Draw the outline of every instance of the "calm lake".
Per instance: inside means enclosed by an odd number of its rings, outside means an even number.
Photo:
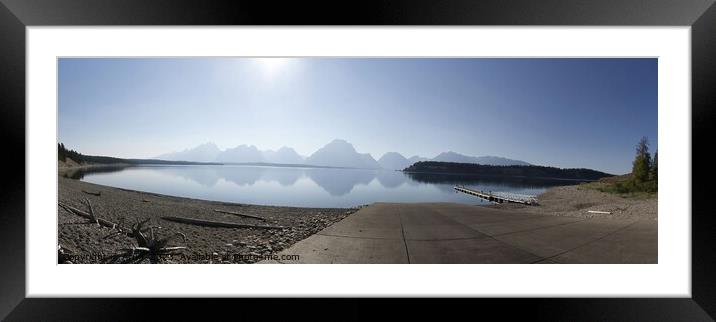
[[[578,183],[573,181],[517,178],[498,178],[429,174],[413,174],[387,170],[341,169],[230,165],[191,165],[187,166],[138,166],[125,168],[84,170],[73,174],[73,178],[92,183],[122,188],[183,197],[229,202],[270,205],[309,207],[350,207],[378,202],[452,202],[468,204],[483,204],[487,202],[473,196],[455,192],[452,187],[459,184],[479,190],[536,195],[550,187]]]

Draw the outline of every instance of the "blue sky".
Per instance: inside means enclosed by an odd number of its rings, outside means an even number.
[[[370,153],[377,159],[386,152],[395,151],[407,157],[414,155],[433,157],[443,151],[453,151],[474,156],[493,155],[523,160],[535,164],[562,167],[585,167],[617,174],[629,172],[636,144],[642,135],[650,138],[652,153],[657,147],[657,59],[556,59],[394,58],[238,58],[108,59],[62,58],[59,62],[59,142],[86,154],[141,158],[184,149],[212,141],[223,149],[243,144],[255,145],[261,149],[277,149],[283,146],[293,147],[299,154],[308,155],[335,138],[345,139],[353,144],[359,152]]]

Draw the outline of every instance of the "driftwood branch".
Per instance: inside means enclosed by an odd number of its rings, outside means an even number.
[[[228,222],[214,221],[196,219],[180,217],[166,216],[160,218],[162,219],[174,222],[197,225],[202,226],[212,227],[235,228],[246,228],[269,229],[282,229],[285,227],[277,226],[253,225],[233,223]]]
[[[59,206],[63,208],[69,212],[74,214],[91,220],[103,226],[113,228],[118,228],[118,225],[114,223],[107,220],[101,218],[97,218],[91,214],[63,203],[58,203]]]
[[[96,192],[92,192],[84,190],[82,190],[82,192],[88,194],[96,196],[101,196],[101,191]]]
[[[97,224],[99,226],[100,226],[97,215],[94,212],[94,210],[90,201],[85,197],[84,199],[88,207],[89,211],[89,215],[91,216],[91,220]]]
[[[227,211],[224,210],[214,209],[214,212],[229,214],[237,216],[251,218],[260,220],[265,221],[265,219],[261,217],[251,215],[243,214],[235,212]]]

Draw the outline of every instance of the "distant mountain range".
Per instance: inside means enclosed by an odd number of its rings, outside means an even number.
[[[450,162],[457,163],[470,163],[486,165],[502,166],[519,165],[532,165],[528,163],[523,161],[493,156],[486,156],[476,157],[463,155],[455,152],[450,151],[441,153],[430,161]],[[422,161],[428,161],[427,159]]]
[[[441,153],[432,159],[418,156],[407,158],[396,152],[387,152],[377,161],[368,153],[359,153],[352,144],[344,140],[335,139],[306,158],[300,155],[294,149],[287,147],[283,147],[276,151],[270,150],[263,151],[252,145],[242,145],[222,151],[213,143],[206,143],[190,149],[160,155],[154,158],[161,160],[198,162],[294,164],[302,164],[316,166],[341,167],[354,168],[402,170],[420,161],[432,161],[479,164],[500,166],[523,165],[531,165],[523,161],[493,156],[483,156],[479,157],[469,156],[450,151]]]
[[[400,154],[396,152],[387,152],[377,161],[380,166],[385,169],[404,169],[412,164],[410,161]]]
[[[169,153],[157,156],[155,159],[166,160],[175,160],[199,162],[243,163],[263,163],[286,164],[301,164],[305,163],[305,158],[299,155],[293,148],[283,147],[276,151],[270,150],[261,151],[256,147],[252,145],[240,145],[236,147],[222,151],[213,143],[205,143],[194,148],[176,152]]]
[[[174,152],[161,155],[154,158],[157,159],[175,161],[209,162],[217,161],[218,157],[222,152],[214,143],[205,143],[194,148],[188,149],[178,152]]]
[[[358,153],[352,145],[344,140],[336,139],[318,150],[306,159],[305,163],[311,165],[327,166],[342,167],[359,168],[376,169],[381,167],[375,159],[369,153]]]

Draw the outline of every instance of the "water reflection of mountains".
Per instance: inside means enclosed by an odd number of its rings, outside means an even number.
[[[306,177],[334,197],[348,194],[357,186],[370,184],[374,180],[384,188],[397,188],[405,184],[413,185],[426,184],[434,184],[441,190],[450,191],[453,185],[489,186],[497,186],[521,188],[528,187],[545,187],[561,185],[576,184],[576,181],[509,177],[485,177],[422,173],[405,173],[398,171],[353,169],[313,168],[239,166],[222,165],[224,166],[158,166],[108,167],[88,168],[67,172],[65,176],[75,179],[81,179],[90,174],[152,169],[159,173],[185,179],[207,187],[212,187],[218,184],[221,179],[240,186],[251,186],[260,181],[267,182],[276,182],[286,187],[295,185],[301,178]]]

